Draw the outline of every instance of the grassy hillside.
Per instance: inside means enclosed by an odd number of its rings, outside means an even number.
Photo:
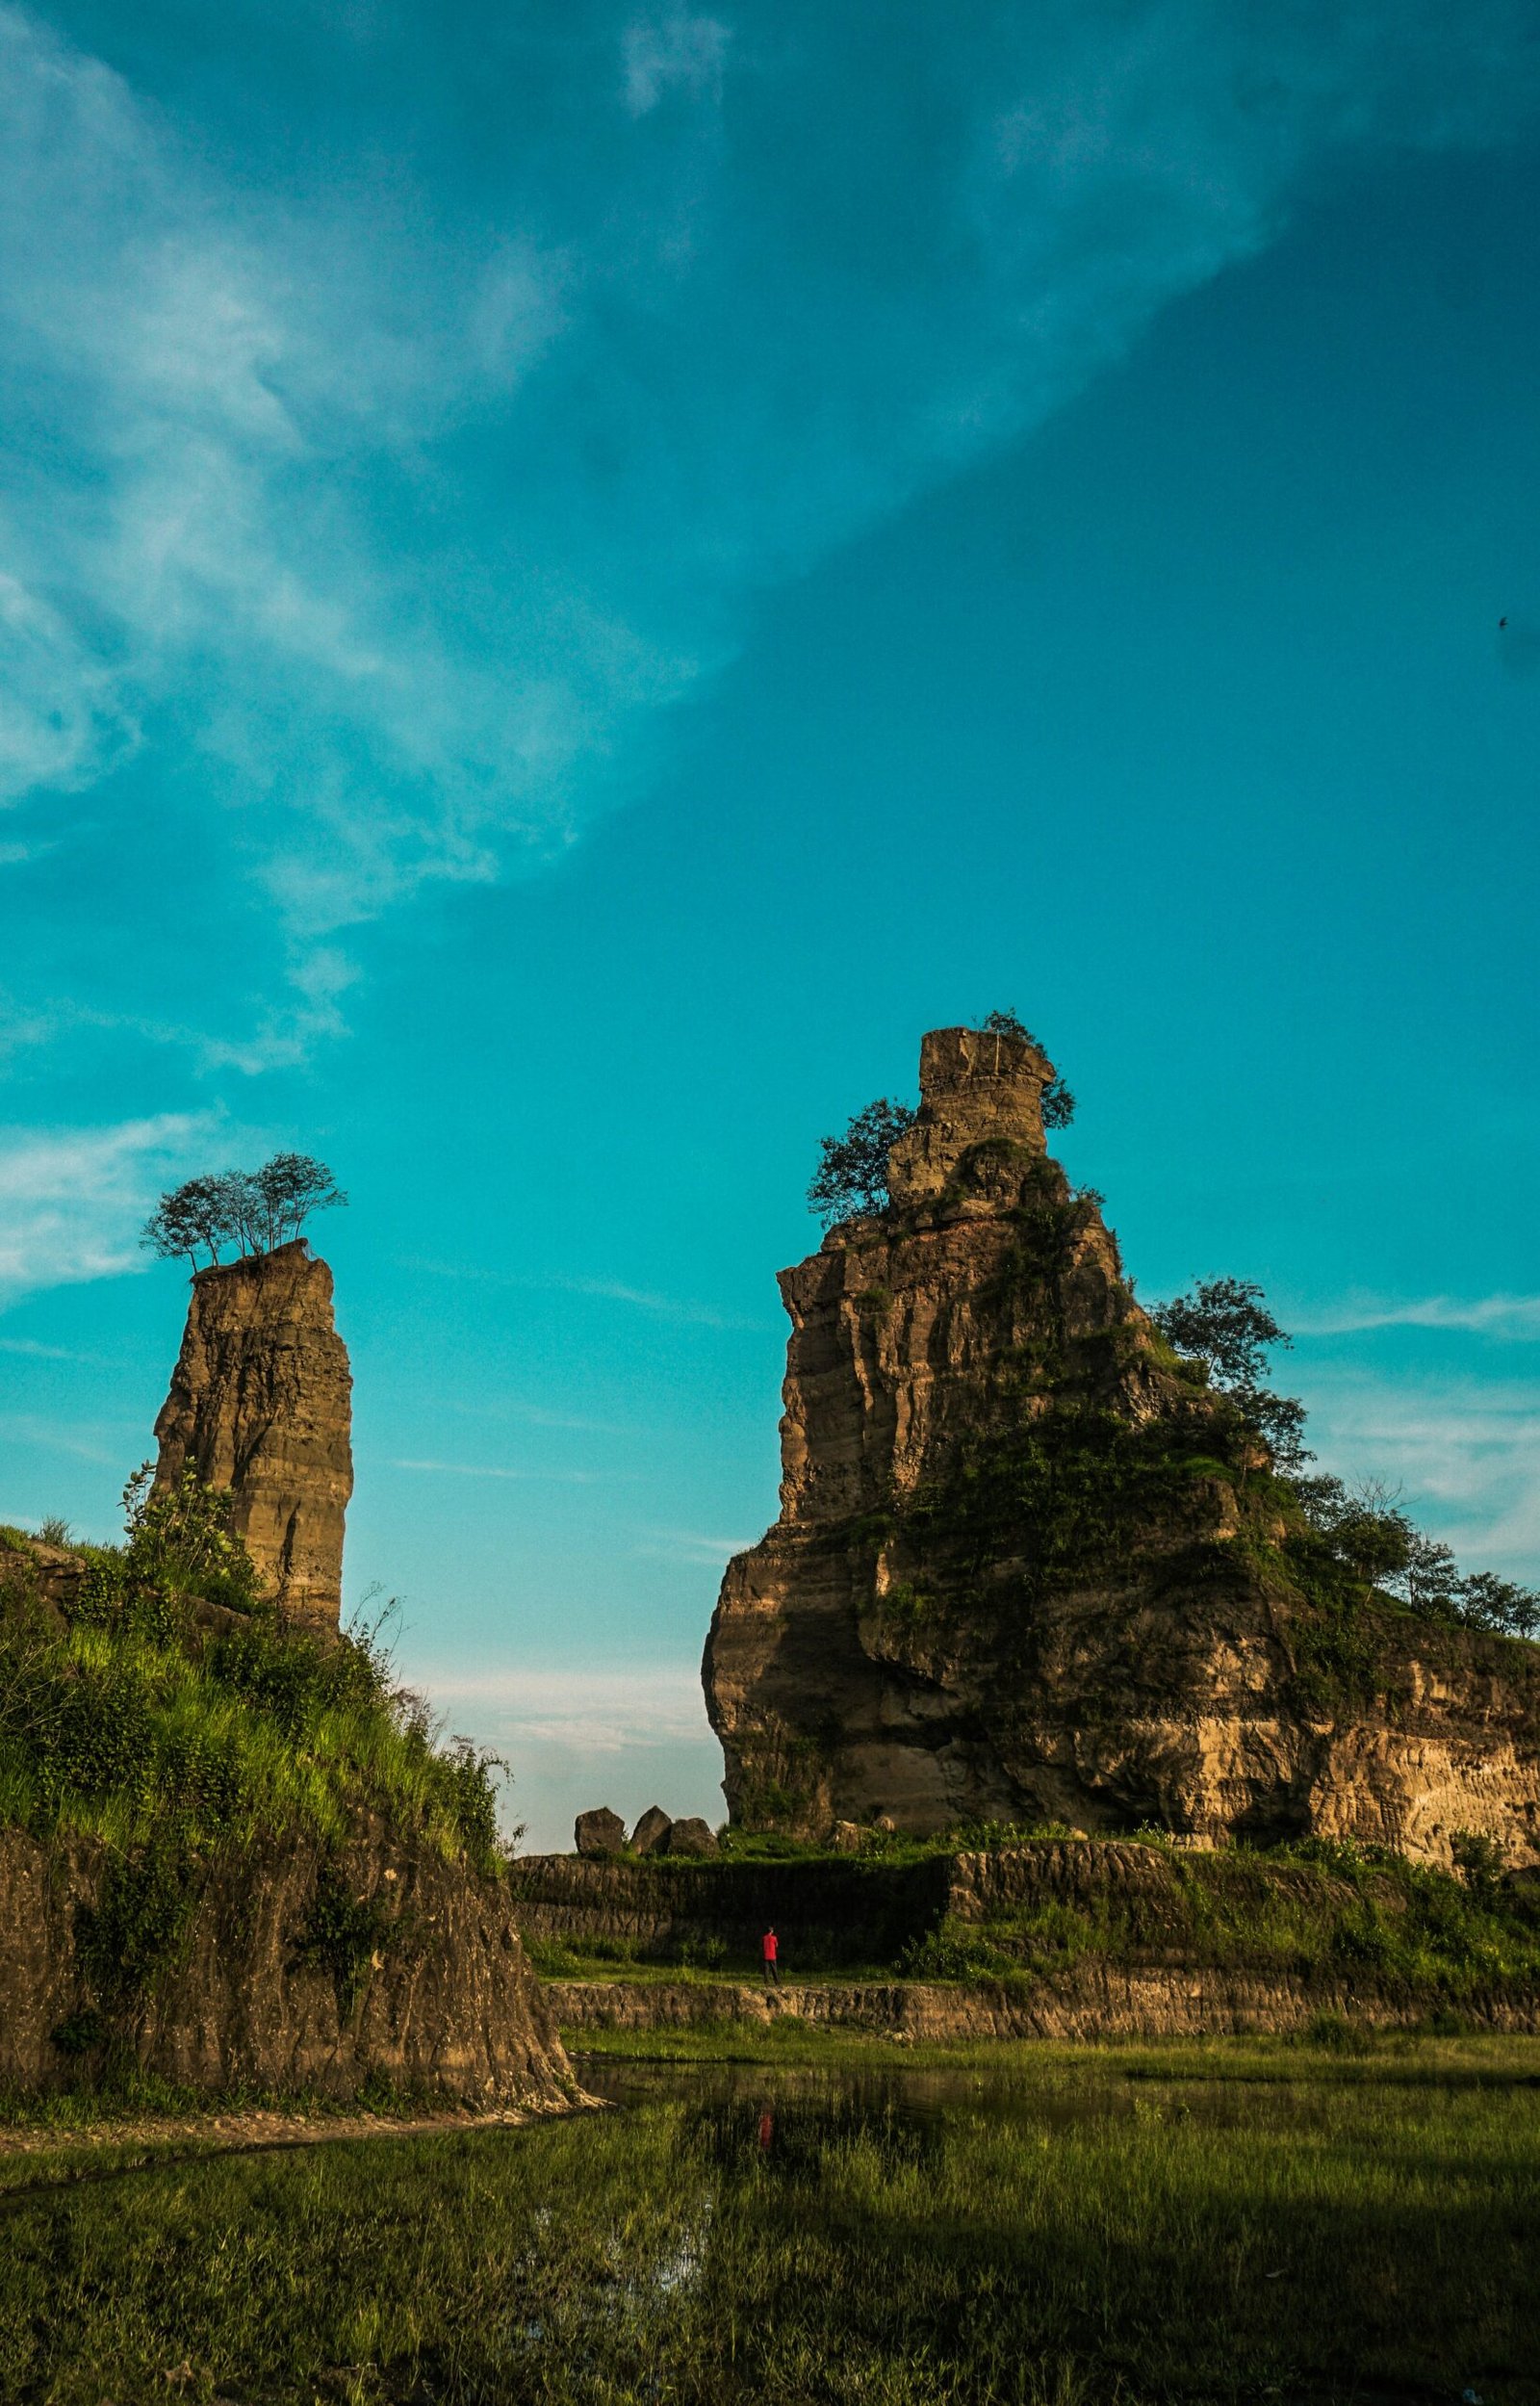
[[[0,1528],[0,1825],[101,1839],[114,1850],[199,1851],[295,1829],[336,1840],[360,1814],[375,1814],[487,1869],[498,1858],[495,1763],[462,1741],[442,1746],[425,1706],[394,1684],[387,1654],[370,1634],[325,1639],[285,1626],[264,1603],[245,1550],[224,1531],[220,1498],[190,1482],[170,1497],[151,1498],[132,1488],[126,1542],[61,1558],[14,1530]]]

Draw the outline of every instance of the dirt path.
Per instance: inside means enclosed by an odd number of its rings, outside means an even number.
[[[37,2179],[20,2178],[0,2187],[0,2214],[51,2190],[147,2169],[236,2154],[301,2148],[333,2141],[405,2138],[516,2129],[550,2118],[552,2108],[504,2108],[488,2111],[449,2110],[407,2118],[367,2113],[314,2113],[267,2109],[107,2119],[77,2128],[38,2125],[0,2129],[0,2167],[30,2158],[43,2160]],[[571,2101],[572,2110],[603,2109],[605,2102],[578,2090]],[[96,2166],[89,2157],[115,2150],[115,2160]]]

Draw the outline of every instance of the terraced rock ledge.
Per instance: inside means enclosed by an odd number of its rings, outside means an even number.
[[[1540,1880],[1476,1856],[1464,1875],[1319,1843],[1264,1855],[1238,1850],[1184,1850],[1160,1843],[1049,1840],[889,1865],[821,1860],[672,1865],[540,1858],[511,1867],[519,1913],[557,2024],[572,2032],[799,2019],[919,2038],[1149,2036],[1296,2031],[1324,2015],[1379,2027],[1418,2027],[1445,2020],[1516,2033],[1540,2030]],[[755,1975],[758,1931],[771,1920],[781,1934],[784,1987],[766,1991]]]

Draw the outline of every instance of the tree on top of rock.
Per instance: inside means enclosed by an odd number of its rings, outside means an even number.
[[[1223,1278],[1198,1283],[1194,1290],[1157,1307],[1151,1315],[1159,1332],[1179,1354],[1202,1363],[1214,1387],[1228,1396],[1265,1437],[1277,1466],[1285,1472],[1300,1469],[1312,1457],[1303,1444],[1304,1407],[1296,1399],[1278,1395],[1265,1384],[1271,1348],[1291,1349],[1292,1341],[1266,1306],[1263,1288],[1255,1282]]]
[[[917,1117],[913,1107],[889,1099],[879,1099],[855,1115],[843,1134],[820,1139],[820,1161],[808,1190],[808,1207],[829,1227],[851,1217],[880,1213],[888,1206],[888,1151]]]
[[[306,1221],[317,1211],[346,1204],[347,1199],[323,1162],[296,1152],[283,1151],[253,1172],[234,1171],[198,1177],[162,1195],[141,1232],[141,1243],[165,1258],[186,1255],[195,1272],[200,1249],[206,1251],[210,1264],[221,1260],[221,1249],[230,1245],[241,1258],[266,1254],[299,1236]]]

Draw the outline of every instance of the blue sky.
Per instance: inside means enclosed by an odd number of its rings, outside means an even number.
[[[695,1669],[723,1558],[774,1516],[782,1328],[772,1274],[814,1241],[801,1200],[818,1136],[878,1092],[911,1093],[920,1031],[1009,1004],[1041,1032],[1082,1100],[1065,1158],[1100,1189],[1146,1296],[1219,1271],[1261,1279],[1299,1342],[1288,1365],[1331,1467],[1386,1476],[1468,1562],[1540,1576],[1534,948],[1540,666],[1540,22],[1531,7],[1133,5],[715,8],[85,5],[0,13],[0,406],[9,470],[0,513],[0,1514],[110,1536],[175,1356],[182,1282],[134,1250],[145,1205],[168,1179],[293,1143],[330,1160],[354,1200],[323,1231],[357,1382],[349,1587],[403,1598],[402,1669],[511,1757],[533,1837],[558,1843],[578,1804],[720,1811]]]

